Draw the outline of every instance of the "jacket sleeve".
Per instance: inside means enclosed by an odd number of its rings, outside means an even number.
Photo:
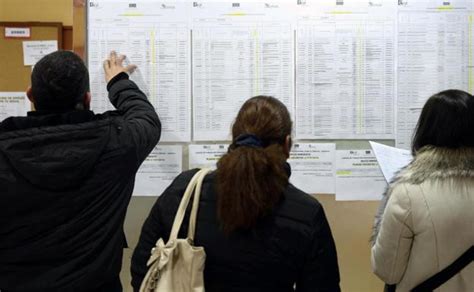
[[[311,241],[310,252],[296,283],[296,292],[335,291],[335,292],[340,291],[339,284],[340,280],[336,249],[328,221],[327,220],[322,206],[320,206],[315,219],[316,225]]]
[[[392,191],[385,210],[383,216],[377,237],[371,251],[371,257],[372,269],[377,276],[387,284],[396,284],[400,282],[405,272],[407,265],[413,239],[411,203],[407,191],[406,186],[402,185],[397,185]]]
[[[159,141],[161,133],[161,124],[157,114],[153,106],[148,100],[146,96],[137,86],[133,81],[129,80],[127,73],[121,73],[109,82],[108,88],[109,92],[109,99],[116,109],[122,114],[124,122],[124,129],[132,144],[136,150],[136,155],[140,165]]]

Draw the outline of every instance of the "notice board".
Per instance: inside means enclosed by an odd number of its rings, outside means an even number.
[[[33,41],[58,40],[58,49],[62,49],[62,43],[63,27],[61,23],[31,22],[0,22],[0,58],[2,66],[0,72],[0,91],[15,92],[25,91],[30,84],[30,78],[32,69],[31,66],[24,66],[23,51],[23,41]],[[29,37],[8,37],[6,34],[6,28],[21,28],[29,30]]]

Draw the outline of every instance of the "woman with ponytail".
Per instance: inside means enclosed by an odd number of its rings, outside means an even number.
[[[339,291],[339,275],[335,245],[323,208],[318,201],[289,183],[291,171],[286,161],[290,154],[292,123],[287,108],[275,98],[266,96],[257,96],[246,101],[239,112],[232,128],[232,142],[227,153],[218,161],[217,170],[207,175],[203,183],[194,245],[204,247],[207,255],[204,273],[205,288],[207,292],[218,291],[251,291]],[[191,170],[180,174],[158,199],[145,223],[132,259],[132,285],[137,292],[147,269],[146,263],[158,238],[168,239],[175,214],[187,185],[197,170]],[[187,230],[185,218],[179,237],[185,237]]]

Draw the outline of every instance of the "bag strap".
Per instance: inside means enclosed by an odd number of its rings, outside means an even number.
[[[192,178],[188,184],[186,189],[184,193],[177,211],[174,220],[172,227],[171,233],[170,234],[169,241],[174,241],[177,239],[178,233],[182,224],[189,201],[197,183],[200,173],[200,169]]]
[[[197,214],[199,209],[199,205],[201,192],[203,181],[205,177],[211,170],[212,169],[205,169],[207,168],[200,170],[200,175],[197,182],[195,189],[193,203],[191,212],[190,217],[188,229],[188,234],[187,238],[192,242],[194,241],[195,231],[197,218]]]
[[[415,292],[421,292],[432,291],[440,286],[446,282],[463,269],[470,263],[474,260],[474,246],[472,246],[451,264],[436,274],[415,287],[412,291]]]
[[[210,169],[201,169],[193,176],[188,185],[184,193],[179,206],[173,223],[171,232],[170,234],[169,241],[176,241],[180,229],[185,216],[186,210],[192,195],[195,190],[198,181],[201,181],[200,185],[202,185],[202,181],[204,177]],[[194,201],[193,204],[194,206]],[[193,233],[194,235],[194,230]]]

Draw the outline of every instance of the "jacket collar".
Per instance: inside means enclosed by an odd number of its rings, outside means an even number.
[[[28,112],[28,117],[10,117],[6,119],[0,123],[0,134],[2,133],[14,131],[19,130],[49,126],[55,126],[69,124],[77,124],[91,121],[95,119],[95,115],[92,111],[86,110],[74,110],[76,111],[62,112],[46,112],[42,111],[34,112]]]
[[[393,183],[401,183],[405,182],[413,184],[420,184],[427,180],[436,179],[444,179],[456,177],[470,177],[474,178],[474,148],[445,148],[429,146],[425,146],[417,153],[413,161],[395,177]]]

